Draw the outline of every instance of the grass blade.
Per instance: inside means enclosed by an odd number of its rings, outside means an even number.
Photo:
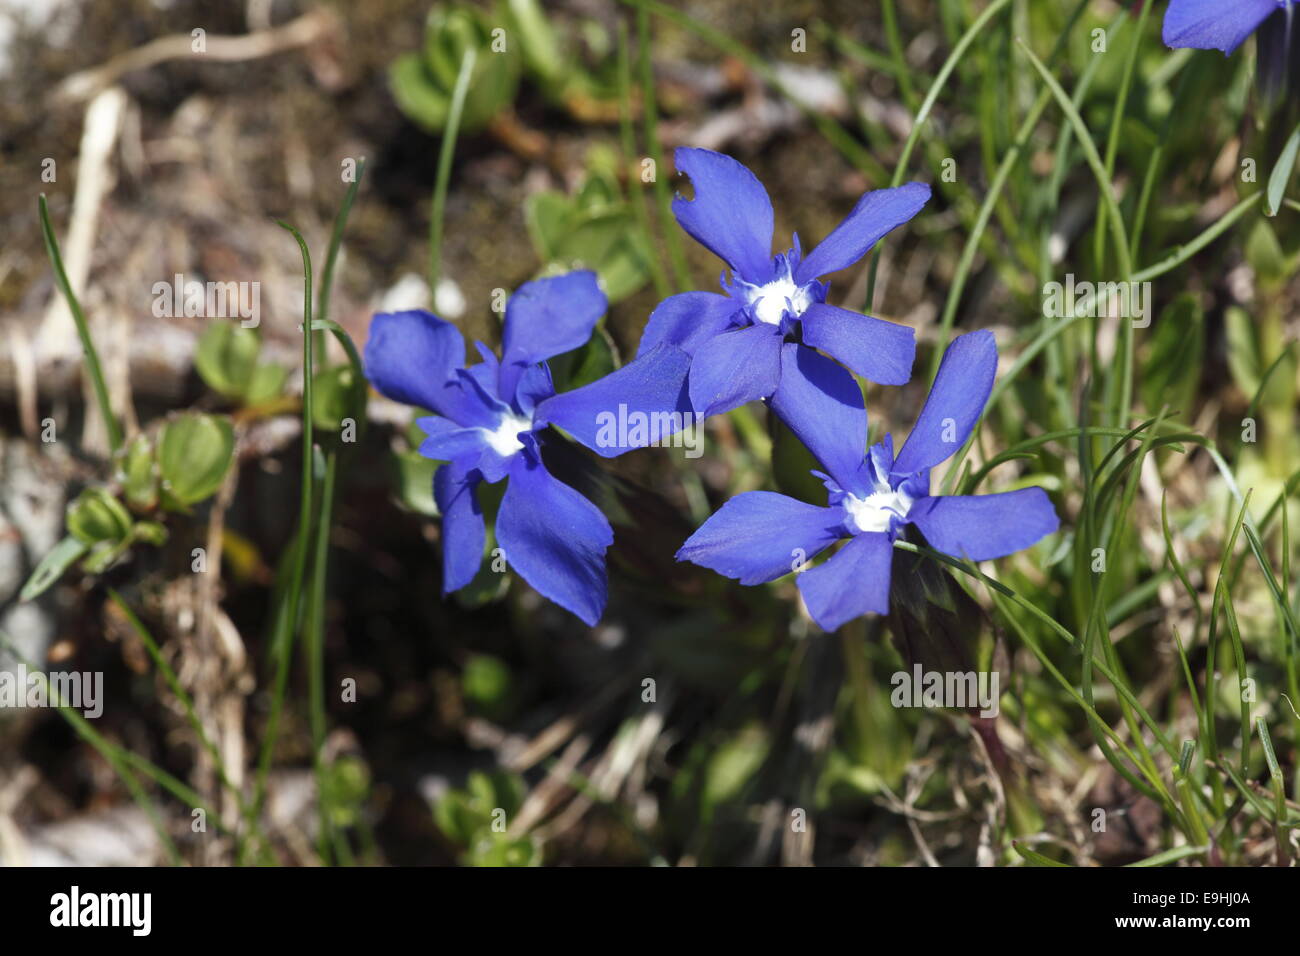
[[[102,370],[85,315],[67,277],[57,241],[51,224],[45,194],[40,194],[38,202],[39,217],[47,253],[54,271],[56,284],[64,297],[75,322],[98,406],[106,427],[111,451],[115,454],[120,451],[124,441],[122,429],[112,410],[106,385]]]
[[[429,285],[431,300],[436,303],[437,289],[440,277],[443,228],[446,196],[452,162],[471,75],[476,61],[477,51],[471,46],[464,53],[455,84],[440,147],[431,212],[429,266]]]
[[[267,780],[278,734],[280,717],[286,692],[294,639],[299,625],[302,592],[312,515],[314,457],[312,403],[312,268],[309,250],[299,231],[281,220],[279,225],[292,234],[299,246],[304,268],[304,319],[301,327],[303,338],[302,470],[298,527],[293,547],[291,576],[283,614],[278,617],[273,647],[276,660],[271,710],[259,757],[255,793],[249,809],[249,824],[255,824],[261,813],[265,801]]]

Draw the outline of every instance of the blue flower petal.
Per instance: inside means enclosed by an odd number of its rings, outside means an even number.
[[[500,364],[498,358],[490,346],[481,341],[475,340],[473,344],[487,370],[491,370],[493,377],[493,384],[492,389],[495,393],[495,373]]]
[[[470,455],[476,455],[486,447],[486,436],[484,431],[477,427],[465,428],[448,419],[440,417],[423,417],[417,420],[417,425],[424,430],[427,436],[420,446],[419,453],[426,458],[439,461],[450,461]]]
[[[502,548],[506,562],[543,596],[568,610],[589,625],[596,624],[604,610],[607,590],[605,551],[613,541],[613,530],[599,509],[572,488],[554,478],[534,456],[520,454],[513,459],[509,479],[496,522],[496,538]]]
[[[694,191],[694,199],[689,201],[680,196],[674,198],[672,208],[679,223],[688,233],[730,265],[733,271],[750,282],[766,282],[772,271],[772,241],[774,218],[771,202],[764,188],[751,171],[731,157],[705,149],[679,148],[673,153],[676,169],[690,177]]]
[[[706,340],[728,329],[733,316],[741,309],[732,297],[706,292],[687,292],[668,297],[659,304],[651,314],[638,347],[638,357],[663,343],[674,345],[691,355]]]
[[[867,417],[861,389],[847,370],[812,349],[792,343],[782,345],[780,381],[769,403],[772,410],[795,434],[844,490],[855,491],[855,478],[866,454]]]
[[[460,387],[454,383],[454,371],[464,365],[465,349],[461,332],[453,325],[423,310],[410,310],[401,312],[376,314],[371,323],[364,352],[364,367],[367,378],[380,393],[397,402],[428,408],[450,418],[456,419],[462,397]]]
[[[799,265],[795,273],[795,282],[800,284],[845,268],[859,261],[876,242],[890,231],[913,218],[929,200],[931,193],[929,185],[914,182],[897,187],[871,191],[863,195],[850,213]]]
[[[1281,5],[1274,0],[1171,0],[1163,24],[1163,40],[1168,47],[1175,48],[1217,49],[1227,54],[1232,52],[1273,12]]]
[[[468,585],[480,568],[486,537],[484,519],[477,498],[478,473],[452,465],[443,465],[434,474],[434,496],[442,517],[443,577],[443,596]]]
[[[499,375],[498,394],[508,402],[515,397],[515,388],[519,378],[525,368],[581,346],[589,340],[596,323],[607,309],[607,298],[599,287],[595,272],[577,271],[562,275],[535,280],[524,284],[511,296],[507,304],[503,333],[503,357]]]
[[[691,403],[696,413],[707,417],[733,409],[752,401],[770,396],[777,387],[780,373],[780,350],[782,335],[778,326],[760,323],[716,336],[701,345],[692,361],[688,383]]]
[[[588,385],[555,396],[541,403],[536,410],[535,422],[554,424],[568,432],[573,438],[603,457],[614,457],[643,444],[623,441],[623,437],[635,437],[631,429],[619,429],[620,420],[632,422],[643,416],[642,420],[660,423],[658,436],[645,429],[647,442],[670,435],[694,417],[685,383],[692,359],[676,346],[663,344],[640,356],[627,365]],[[662,425],[665,421],[673,426],[665,434]]]
[[[1059,520],[1047,495],[1041,488],[1034,487],[1004,493],[978,496],[942,496],[922,499],[914,504],[908,517],[924,535],[932,547],[951,556],[979,561],[1003,556],[1027,548],[1059,528]]]
[[[525,415],[532,415],[537,405],[556,394],[551,372],[546,362],[529,366],[522,372],[515,390],[515,404],[519,412]]]
[[[798,579],[798,587],[811,617],[823,630],[833,631],[849,621],[868,613],[884,614],[888,612],[893,544],[887,533],[866,532],[855,536],[838,552],[825,562],[802,573]]]
[[[689,561],[747,585],[761,584],[790,573],[823,550],[844,534],[842,511],[813,505],[771,492],[751,491],[732,498],[713,515],[681,546],[675,558],[680,561]]]
[[[910,380],[916,350],[915,331],[909,327],[821,303],[810,305],[802,316],[803,340],[807,345],[821,349],[870,381],[887,385],[903,385]]]
[[[954,454],[966,440],[982,412],[992,387],[997,367],[997,350],[993,334],[986,329],[958,336],[947,348],[929,395],[912,431],[897,457],[894,471],[903,475],[936,465]]]
[[[503,454],[494,447],[490,438],[490,432],[500,427],[500,418],[492,416],[488,424],[463,427],[447,419],[439,417],[425,417],[417,420],[417,424],[425,431],[427,436],[420,446],[419,453],[430,460],[453,462],[465,472],[476,471],[478,479],[494,484],[507,476],[510,462],[520,449]]]
[[[501,453],[488,443],[476,457],[467,457],[458,460],[478,469],[487,483],[494,484],[508,477],[515,461],[524,455],[524,449],[529,448],[535,449],[539,447],[535,434],[528,431],[520,431],[516,437],[522,448]]]
[[[510,411],[509,405],[496,396],[496,365],[487,362],[474,365],[467,369],[457,369],[455,375],[455,384],[459,387],[457,415],[454,419],[464,426],[495,428],[502,415]],[[452,387],[448,386],[448,394],[452,394]]]

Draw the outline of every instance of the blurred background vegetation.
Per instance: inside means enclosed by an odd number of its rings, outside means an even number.
[[[105,715],[89,724],[66,710],[0,712],[0,859],[7,863],[1046,865],[1292,863],[1300,782],[1293,527],[1297,514],[1296,205],[1289,199],[1291,107],[1262,101],[1252,87],[1253,54],[1169,52],[1158,39],[1163,3],[1133,8],[1106,0],[884,0],[880,3],[597,0],[439,2],[0,1],[0,632],[8,662],[105,674]],[[808,455],[756,407],[711,421],[703,458],[652,448],[607,463],[557,439],[552,469],[603,507],[616,529],[606,618],[591,630],[488,563],[471,589],[442,600],[437,516],[408,410],[366,392],[345,345],[362,345],[374,311],[427,306],[489,344],[499,342],[498,293],[548,270],[598,269],[612,305],[592,343],[552,363],[562,387],[590,381],[632,355],[650,309],[672,291],[713,288],[721,263],[682,235],[668,211],[675,145],[723,150],[752,167],[774,198],[778,248],[796,230],[808,248],[835,226],[865,190],[912,178],[933,184],[936,198],[865,267],[834,277],[830,301],[914,326],[921,346],[910,386],[867,389],[873,441],[912,423],[944,344],[959,331],[992,328],[1003,354],[998,386],[972,446],[934,483],[971,492],[1044,485],[1063,528],[1031,551],[979,568],[898,550],[894,613],[823,635],[801,613],[792,579],[747,589],[671,559],[680,542],[727,496],[764,486],[808,496]],[[930,670],[998,670],[1002,715],[892,707],[890,675],[918,663]],[[1066,278],[1152,281],[1151,326],[1046,314],[1043,287]],[[261,283],[261,324],[156,314],[154,288],[175,277]],[[97,407],[36,211],[41,192],[124,432],[119,444]],[[300,229],[316,265],[316,337],[311,408],[302,408],[303,259],[279,219]],[[452,106],[467,50],[475,53],[458,130]],[[304,459],[315,509],[301,520]],[[299,450],[307,421],[320,451]]]

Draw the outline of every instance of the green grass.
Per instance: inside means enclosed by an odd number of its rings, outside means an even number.
[[[932,380],[946,344],[959,332],[996,325],[1003,364],[981,424],[936,482],[947,492],[983,493],[1030,485],[1047,487],[1062,518],[1061,531],[1022,555],[978,565],[905,541],[897,549],[934,563],[949,602],[971,601],[980,611],[959,625],[973,660],[1004,662],[999,764],[960,713],[889,709],[890,675],[901,667],[895,619],[853,622],[834,639],[809,632],[787,580],[743,591],[719,580],[663,599],[677,609],[672,625],[717,654],[706,661],[665,652],[653,670],[691,703],[664,708],[671,769],[654,782],[659,818],[647,828],[631,806],[564,764],[567,785],[600,809],[601,827],[623,838],[620,861],[744,863],[760,806],[801,800],[830,833],[872,825],[871,860],[910,864],[922,859],[920,832],[935,846],[967,846],[988,819],[996,863],[1013,866],[1291,864],[1300,816],[1300,676],[1296,665],[1300,600],[1290,531],[1300,479],[1295,351],[1281,322],[1250,324],[1254,362],[1247,375],[1205,350],[1170,370],[1158,338],[1181,314],[1170,305],[1189,290],[1216,337],[1230,302],[1220,279],[1243,262],[1265,277],[1269,266],[1251,232],[1266,228],[1288,264],[1300,258],[1300,204],[1288,197],[1264,216],[1265,187],[1215,173],[1223,145],[1256,118],[1246,91],[1249,57],[1173,53],[1162,46],[1150,3],[1134,19],[1096,3],[886,2],[867,39],[824,22],[809,31],[817,59],[851,94],[882,75],[913,119],[901,143],[860,115],[855,126],[806,107],[803,145],[877,186],[917,179],[937,185],[933,208],[883,241],[909,253],[928,243],[935,265],[921,287],[937,308],[916,365],[916,381]],[[360,378],[357,349],[326,313],[335,261],[358,184],[352,184],[337,218],[313,313],[311,255],[296,229],[304,270],[302,453],[297,531],[283,564],[265,673],[269,704],[251,793],[240,793],[239,861],[276,859],[261,818],[291,684],[296,648],[301,649],[319,825],[315,850],[322,863],[352,863],[358,837],[341,819],[327,756],[325,609],[331,532],[345,491],[346,448],[312,433],[313,378],[323,356],[314,332],[333,332]],[[771,64],[790,50],[759,48],[657,0],[627,0],[614,49],[620,122],[603,132],[622,152],[636,228],[656,255],[650,273],[656,295],[697,288],[673,217],[654,64],[662,35],[741,61],[778,96],[786,95]],[[730,490],[773,486],[773,441],[753,410],[741,410],[713,429],[706,455],[724,466],[724,482],[675,457],[654,474],[666,497],[689,501],[694,522]],[[1154,282],[1153,324],[1045,315],[1040,288],[1070,272],[1090,281]],[[60,710],[154,817],[173,862],[181,858],[154,805],[199,806],[189,785],[100,735],[69,709]],[[473,51],[463,59],[436,170],[428,248],[431,290],[442,271],[444,211]],[[835,731],[794,782],[784,780],[795,718],[825,693]],[[1103,860],[1091,816],[1100,809],[1112,823],[1135,799],[1154,806],[1156,822],[1141,841]],[[43,198],[41,220],[59,287],[69,299],[114,450],[122,443],[84,317],[66,283]],[[224,765],[158,644],[116,591],[112,592],[204,750]],[[1247,131],[1241,149],[1255,152],[1270,196],[1290,185],[1293,159],[1260,155],[1266,137]],[[866,307],[902,314],[916,304],[878,286],[875,252],[862,262]],[[923,66],[908,62],[909,40],[933,7],[945,43]],[[1273,287],[1261,279],[1251,309],[1281,315],[1295,303],[1287,272]],[[899,429],[913,418],[874,387],[867,394],[874,429]],[[645,712],[630,705],[616,724],[626,745]],[[563,862],[567,845],[538,838],[548,862]],[[609,320],[637,330],[646,314],[615,310]],[[1244,418],[1266,423],[1255,444],[1240,440]],[[900,792],[924,823],[913,830],[898,809]],[[1158,376],[1186,405],[1143,389]],[[657,162],[653,185],[635,175],[643,155]],[[939,182],[939,163],[957,158],[958,181]],[[1063,226],[1065,209],[1088,207],[1082,226]],[[822,837],[825,859],[845,860],[846,848]],[[705,692],[704,664],[727,675]],[[514,616],[526,645],[538,634]],[[987,772],[982,784],[966,773],[972,762]],[[943,862],[971,862],[950,849]],[[519,608],[517,586],[503,600]]]
[[[1013,327],[1004,366],[982,425],[947,472],[946,487],[968,493],[1003,488],[1011,465],[1019,469],[1018,485],[1047,479],[1066,515],[1065,542],[1040,546],[1029,560],[1006,560],[983,570],[930,553],[966,576],[995,609],[995,618],[1039,664],[1020,690],[1071,704],[1076,716],[1052,732],[1075,740],[1083,729],[1118,776],[1162,807],[1169,847],[1148,861],[1154,866],[1207,858],[1212,832],[1224,860],[1242,862],[1266,823],[1282,854],[1287,832],[1296,825],[1297,779],[1292,779],[1290,804],[1263,801],[1255,783],[1272,748],[1250,730],[1253,718],[1287,736],[1294,754],[1296,725],[1281,697],[1293,684],[1296,598],[1289,576],[1290,540],[1276,529],[1267,544],[1233,476],[1245,449],[1196,430],[1194,409],[1141,408],[1136,393],[1147,343],[1130,323],[1117,330],[1114,360],[1101,362],[1099,320],[1036,316],[1034,296],[1011,290],[1018,304],[999,320]],[[925,155],[964,156],[973,150],[994,159],[985,188],[965,179],[979,211],[967,233],[953,237],[960,250],[940,318],[938,344],[929,354],[931,376],[951,334],[982,324],[962,300],[972,273],[1059,276],[1072,271],[1097,280],[1151,281],[1206,268],[1256,212],[1263,192],[1249,189],[1225,212],[1191,230],[1167,221],[1160,187],[1188,188],[1153,171],[1170,168],[1194,117],[1149,111],[1153,78],[1185,99],[1186,72],[1206,66],[1204,59],[1182,57],[1176,70],[1161,72],[1167,56],[1145,11],[1120,35],[1118,20],[1105,34],[1122,66],[1061,54],[1079,44],[1068,32],[1097,27],[1088,3],[1056,15],[1064,30],[1054,35],[1048,23],[1016,39],[1029,65],[1027,108],[1000,156],[984,142],[944,142],[925,121],[938,103],[952,117],[963,112],[963,56],[979,59],[1007,4],[991,3],[969,19],[918,108],[912,135],[899,149],[892,182],[935,176],[936,167],[911,165],[917,143],[926,137]],[[1022,239],[1048,232],[1066,186],[1094,186],[1098,211],[1087,243],[1076,242],[1063,263],[1044,262],[1045,245]],[[888,54],[903,100],[915,103],[917,83],[906,72],[892,3],[884,7]],[[1123,131],[1131,122],[1147,123],[1157,137],[1147,167],[1124,167]],[[1194,619],[1188,636],[1176,638],[1176,620],[1128,627],[1153,606]],[[1274,607],[1274,622],[1243,627],[1237,604],[1262,600]],[[1050,171],[1031,174],[1027,161],[1055,129],[1058,143]],[[1176,556],[1180,549],[1217,543],[1221,557],[1201,559],[1192,571]],[[1235,690],[1242,674],[1271,689],[1251,703]],[[870,686],[857,677],[844,705],[857,713]],[[1234,499],[1235,513],[1205,525],[1205,511]],[[1175,676],[1169,695],[1151,701],[1148,686]],[[712,43],[717,38],[682,15],[666,15]],[[1053,374],[1048,388],[1026,379],[1047,361]],[[1032,722],[1024,727],[1034,746],[1055,747]],[[1093,548],[1104,548],[1109,561],[1103,574],[1091,570]],[[1179,772],[1176,740],[1193,740],[1191,755]],[[1168,505],[1171,485],[1185,501],[1173,519]],[[1192,468],[1202,476],[1191,489],[1178,478]],[[1016,847],[1019,857],[1041,863],[1043,854]],[[1054,40],[1050,57],[1039,58],[1040,39]],[[1154,555],[1146,545],[1153,533],[1166,547]],[[1295,386],[1291,381],[1285,395],[1294,422]],[[1119,176],[1144,185],[1118,193]],[[1293,484],[1300,461],[1276,478]],[[1290,512],[1279,496],[1267,517]],[[1272,798],[1277,786],[1272,760],[1266,785]],[[1229,716],[1215,705],[1219,699],[1235,700]],[[1243,577],[1224,577],[1233,561]],[[976,127],[975,137],[994,138],[987,128]],[[1180,537],[1180,527],[1197,529],[1193,537]]]

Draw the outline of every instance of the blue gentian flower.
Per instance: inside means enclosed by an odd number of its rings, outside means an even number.
[[[1285,90],[1293,94],[1300,89],[1300,48],[1292,52],[1300,42],[1300,20],[1293,0],[1171,0],[1163,25],[1163,41],[1172,48],[1217,49],[1231,55],[1253,32],[1257,39],[1256,83],[1266,98],[1272,101]]]
[[[1288,28],[1293,13],[1291,0],[1170,0],[1163,24],[1163,39],[1166,45],[1173,48],[1217,49],[1229,54],[1233,52],[1273,14],[1278,14],[1270,28]]]
[[[434,495],[442,516],[444,595],[468,585],[480,568],[487,533],[477,494],[479,483],[508,480],[494,529],[508,564],[541,594],[591,625],[601,617],[606,601],[605,551],[613,540],[612,528],[597,507],[546,471],[540,453],[546,421],[542,408],[555,391],[545,360],[585,344],[608,304],[593,272],[576,272],[523,284],[507,302],[501,360],[482,343],[475,343],[483,361],[466,368],[464,339],[456,327],[423,310],[376,314],[365,350],[365,374],[380,393],[397,401],[432,410],[437,414],[417,420],[427,437],[418,451],[427,458],[446,462],[434,474]]]
[[[797,363],[804,374],[790,378],[794,384],[773,400],[772,408],[813,453],[826,472],[815,472],[828,489],[828,506],[820,507],[767,491],[748,492],[731,499],[686,541],[677,556],[749,585],[766,583],[793,571],[841,539],[849,542],[828,560],[799,574],[798,586],[811,617],[827,631],[866,613],[888,613],[893,544],[908,524],[917,528],[934,549],[955,557],[986,560],[1024,549],[1058,528],[1058,519],[1045,492],[1039,487],[981,496],[931,496],[930,469],[950,457],[968,438],[991,392],[998,359],[993,334],[981,330],[960,336],[948,347],[931,391],[912,432],[896,457],[890,435],[866,453],[867,418],[860,390],[850,375],[825,357],[789,344],[783,346],[783,372]]]
[[[782,362],[783,344],[792,343],[804,353],[819,349],[875,383],[901,385],[909,381],[915,354],[915,334],[911,328],[829,305],[823,277],[857,263],[880,238],[915,215],[930,198],[930,187],[916,183],[864,193],[846,219],[809,254],[803,255],[797,234],[790,249],[772,256],[774,213],[766,190],[750,170],[732,158],[706,149],[677,148],[675,166],[692,179],[694,200],[676,197],[672,208],[682,228],[726,262],[731,274],[720,279],[725,294],[691,291],[666,298],[651,314],[635,360],[609,377],[564,395],[552,408],[553,420],[600,454],[611,457],[628,449],[596,441],[597,417],[623,404],[635,410],[663,411],[703,417],[721,413],[753,401],[780,395],[789,374],[799,375],[801,364]]]

